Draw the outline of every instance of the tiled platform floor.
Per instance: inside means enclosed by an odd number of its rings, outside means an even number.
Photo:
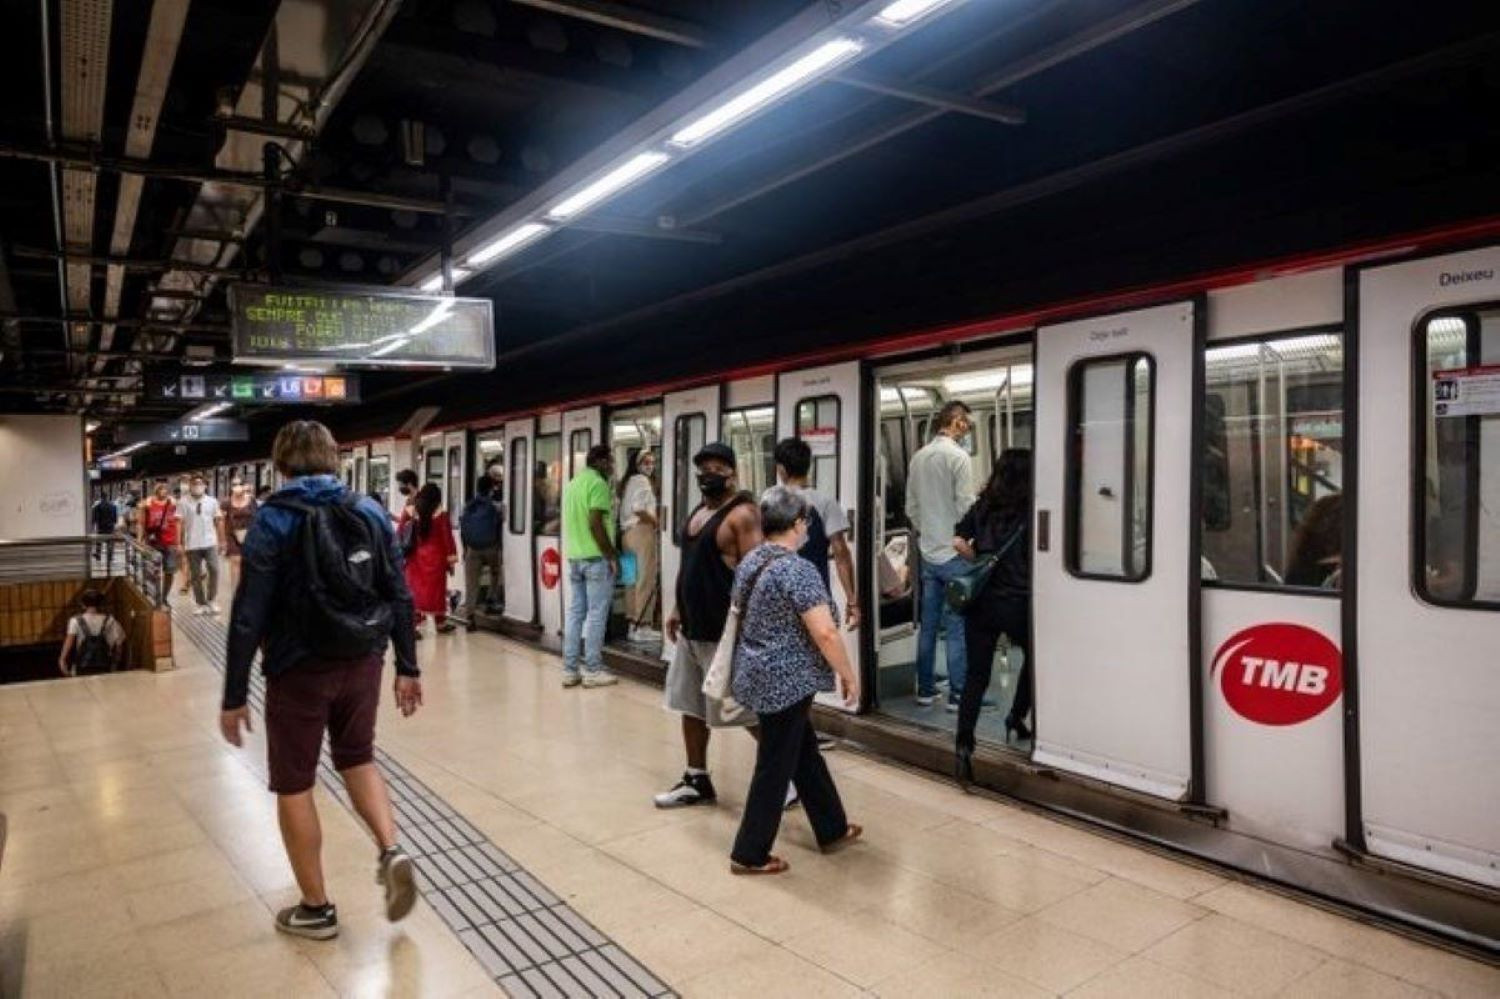
[[[753,757],[749,737],[733,732],[716,739],[712,752],[722,799],[717,809],[660,813],[649,801],[682,767],[676,721],[659,707],[660,692],[634,683],[598,690],[560,690],[553,657],[490,635],[458,634],[422,642],[428,706],[412,720],[384,713],[380,739],[388,755],[575,911],[682,995],[773,997],[830,995],[1353,996],[1500,996],[1500,971],[1164,857],[853,754],[836,750],[829,757],[853,817],[866,825],[868,841],[834,858],[818,855],[800,815],[789,816],[780,848],[793,870],[775,879],[731,879],[726,858]],[[324,796],[325,855],[344,930],[335,943],[292,942],[271,930],[270,913],[296,896],[276,835],[273,804],[257,772],[264,748],[259,729],[244,752],[226,747],[215,733],[220,676],[180,634],[178,671],[0,687],[0,808],[11,816],[11,837],[0,872],[0,996],[494,995],[487,973],[430,908],[392,928],[380,916],[369,842],[344,807]]]

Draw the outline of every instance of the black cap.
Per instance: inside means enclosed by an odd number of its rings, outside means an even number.
[[[711,442],[704,445],[693,457],[693,463],[695,467],[700,466],[706,461],[712,459],[718,459],[727,463],[731,468],[736,467],[737,463],[734,450],[728,445],[721,442]]]

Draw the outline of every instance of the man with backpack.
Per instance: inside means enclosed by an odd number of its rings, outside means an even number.
[[[137,540],[161,554],[163,562],[163,575],[162,584],[166,593],[170,593],[179,565],[179,551],[180,519],[176,504],[170,495],[167,479],[156,480],[152,496],[140,504],[142,508],[137,520]]]
[[[118,667],[124,647],[125,634],[118,622],[105,611],[105,598],[99,590],[91,588],[83,591],[80,597],[82,612],[69,620],[58,664],[61,673],[66,676],[112,671]]]
[[[326,426],[312,421],[296,421],[282,428],[273,444],[272,459],[286,483],[256,514],[243,545],[241,582],[232,605],[220,726],[226,740],[238,747],[250,725],[247,697],[252,662],[258,650],[266,678],[265,712],[271,792],[275,793],[282,838],[301,893],[300,903],[279,911],[274,922],[279,931],[312,939],[330,939],[338,934],[337,914],[325,891],[320,852],[321,832],[313,796],[322,740],[327,731],[333,765],[340,772],[352,803],[378,844],[377,881],[384,886],[386,916],[394,922],[409,913],[417,899],[413,863],[397,844],[395,823],[386,787],[372,754],[385,648],[395,644],[395,706],[407,717],[422,704],[422,689],[416,661],[412,601],[387,513],[369,498],[350,493],[338,478],[338,446]]]
[[[476,630],[475,613],[483,570],[489,568],[490,581],[486,604],[491,611],[497,607],[503,586],[501,547],[502,539],[503,507],[494,497],[495,479],[487,473],[477,477],[474,496],[465,504],[460,514],[460,537],[464,546],[465,595],[464,614],[469,632]]]

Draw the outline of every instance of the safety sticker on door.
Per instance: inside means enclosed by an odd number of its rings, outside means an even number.
[[[1229,707],[1243,717],[1259,724],[1282,726],[1299,724],[1317,716],[1338,700],[1342,687],[1341,654],[1337,646],[1320,632],[1298,624],[1280,622],[1257,625],[1238,632],[1219,647],[1211,667]]]

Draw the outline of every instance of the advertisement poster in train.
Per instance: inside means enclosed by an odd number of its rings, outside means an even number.
[[[1493,415],[1500,412],[1500,365],[1483,365],[1469,368],[1434,371],[1432,375],[1434,416],[1441,418]]]
[[[1337,701],[1342,691],[1342,662],[1339,648],[1318,630],[1286,621],[1253,625],[1236,633],[1220,645],[1211,663],[1211,675],[1225,702],[1239,716],[1258,725],[1288,726],[1301,724],[1319,716]]]
[[[838,428],[830,426],[822,426],[804,429],[799,432],[800,438],[809,446],[812,457],[818,458],[836,457],[838,449]]]

